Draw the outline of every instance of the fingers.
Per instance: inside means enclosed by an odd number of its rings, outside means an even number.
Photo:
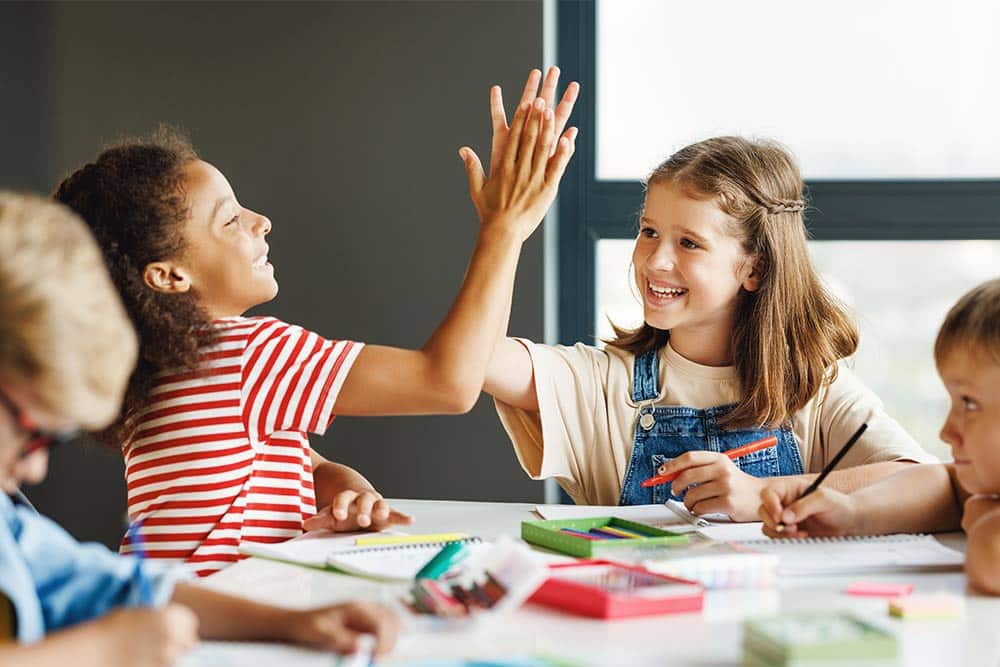
[[[492,125],[494,133],[508,129],[510,128],[507,123],[505,110],[503,104],[502,90],[500,86],[495,85],[490,88],[490,109]]]
[[[557,143],[554,155],[550,158],[546,168],[545,179],[546,188],[551,189],[557,187],[571,158],[575,151],[575,141],[577,134],[577,128],[571,126],[563,135]]]
[[[370,603],[350,603],[349,610],[344,616],[345,626],[360,634],[369,634],[375,637],[377,654],[383,654],[389,651],[395,644],[400,628],[400,622],[398,616],[391,610],[383,606]]]
[[[765,487],[761,494],[761,503],[758,514],[765,523],[775,527],[782,522],[781,517],[783,509],[783,502],[781,497],[775,489],[771,487]]]
[[[332,514],[333,509],[332,505],[317,512],[317,514],[303,521],[303,530],[307,532],[325,529],[335,530],[339,522]]]
[[[542,87],[541,91],[538,96],[542,98],[546,109],[552,108],[560,75],[560,71],[558,67],[552,65],[547,72]]]
[[[540,134],[532,157],[531,172],[533,180],[540,185],[544,185],[546,166],[551,153],[555,139],[554,130],[554,115],[551,109],[544,109],[541,113],[541,123]]]
[[[532,105],[521,139],[517,158],[518,172],[518,179],[523,183],[530,182],[533,163],[533,157],[545,117],[545,107],[542,98],[537,98]]]
[[[506,173],[515,174],[515,167],[520,145],[522,132],[532,107],[531,102],[522,102],[518,107],[514,115],[506,143],[501,161],[501,166]],[[495,171],[491,166],[491,177],[495,176]]]
[[[554,113],[555,121],[555,127],[554,131],[557,136],[561,135],[572,113],[574,106],[579,94],[580,87],[577,82],[571,82],[564,93],[562,98]]]
[[[350,490],[346,490],[337,494],[331,503],[331,511],[333,518],[339,521],[344,521],[350,516],[352,504],[360,494],[356,491]]]
[[[718,461],[721,458],[728,461],[729,459],[720,453],[700,450],[694,450],[685,453],[669,461],[658,468],[657,474],[664,475],[682,471],[691,467],[704,465]]]
[[[387,652],[395,645],[399,631],[399,621],[397,615],[391,610],[381,605],[368,602],[355,601],[306,613],[316,634],[308,643],[317,644],[344,654],[354,653],[358,648],[359,640],[362,635],[371,635],[375,641],[375,653],[382,654]]]
[[[376,502],[381,499],[380,495],[370,492],[366,492],[359,495],[354,504],[358,526],[362,528],[367,528],[371,526],[373,509]]]
[[[519,103],[519,107],[526,103],[530,105],[536,97],[536,93],[541,77],[541,71],[537,69],[532,69],[529,74],[524,87],[522,93]]]
[[[502,91],[500,87],[495,85],[490,90],[490,110],[493,133],[492,137],[490,157],[491,169],[499,160],[504,148],[509,128],[503,103]],[[462,161],[466,161],[464,155]]]
[[[712,482],[692,487],[688,489],[684,497],[684,505],[693,512],[695,507],[700,503],[712,499],[722,497],[726,492],[726,486],[718,482]]]
[[[412,516],[394,509],[390,508],[386,517],[380,519],[373,513],[371,529],[380,530],[386,527],[394,525],[409,525],[415,522]]]
[[[482,164],[477,154],[470,147],[462,147],[459,151],[459,155],[463,162],[467,175],[469,183],[470,196],[476,201],[478,195],[483,188],[486,178]]]
[[[724,463],[716,459],[705,464],[697,465],[684,469],[674,480],[670,486],[671,495],[679,496],[692,486],[697,485],[703,485],[709,482],[719,479],[725,472]]]

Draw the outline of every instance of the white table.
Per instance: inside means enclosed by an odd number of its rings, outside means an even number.
[[[786,611],[849,610],[893,631],[901,640],[902,665],[945,667],[961,665],[980,667],[1000,665],[1000,598],[989,598],[967,589],[964,573],[904,574],[878,576],[878,580],[914,583],[918,592],[948,591],[965,595],[965,614],[961,620],[902,621],[888,617],[886,600],[849,597],[841,591],[858,576],[791,579],[777,590],[724,590],[707,592],[703,612],[612,621],[602,621],[573,616],[532,604],[468,630],[410,633],[403,637],[394,653],[379,664],[395,664],[418,658],[497,658],[514,655],[539,654],[575,659],[586,665],[686,665],[702,667],[739,666],[742,621],[748,617]],[[398,586],[251,557],[203,581],[212,588],[274,604],[302,608],[359,598],[386,601],[399,594]],[[396,500],[392,505],[417,517],[412,531],[423,533],[462,531],[489,539],[505,534],[518,537],[521,521],[535,519],[531,504],[440,501]],[[950,534],[941,539],[950,546],[964,548],[963,536]]]

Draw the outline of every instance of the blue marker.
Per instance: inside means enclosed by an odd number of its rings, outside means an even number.
[[[447,544],[429,561],[419,570],[415,576],[416,579],[437,579],[455,565],[468,556],[469,551],[463,543],[458,541],[454,541]]]
[[[146,607],[154,606],[154,599],[149,580],[142,570],[146,555],[144,548],[144,541],[139,530],[144,520],[140,519],[130,525],[127,532],[128,538],[138,562],[133,574],[133,580],[139,592],[140,604]]]

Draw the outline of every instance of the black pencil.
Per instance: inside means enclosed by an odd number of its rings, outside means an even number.
[[[836,467],[861,436],[868,428],[867,423],[863,423],[851,437],[847,442],[827,464],[816,479],[808,486],[798,499],[802,499],[815,491],[825,479]],[[784,523],[779,523],[777,527],[778,531],[784,528]]]

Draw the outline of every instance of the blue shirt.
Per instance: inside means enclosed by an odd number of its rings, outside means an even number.
[[[139,560],[135,557],[119,556],[100,544],[78,542],[53,521],[39,514],[31,507],[0,493],[0,592],[10,600],[16,617],[17,639],[23,643],[39,641],[47,633],[97,618],[122,605],[141,605],[140,583],[144,577],[152,597],[148,602],[158,606],[170,599],[175,582],[189,576],[183,569]]]

